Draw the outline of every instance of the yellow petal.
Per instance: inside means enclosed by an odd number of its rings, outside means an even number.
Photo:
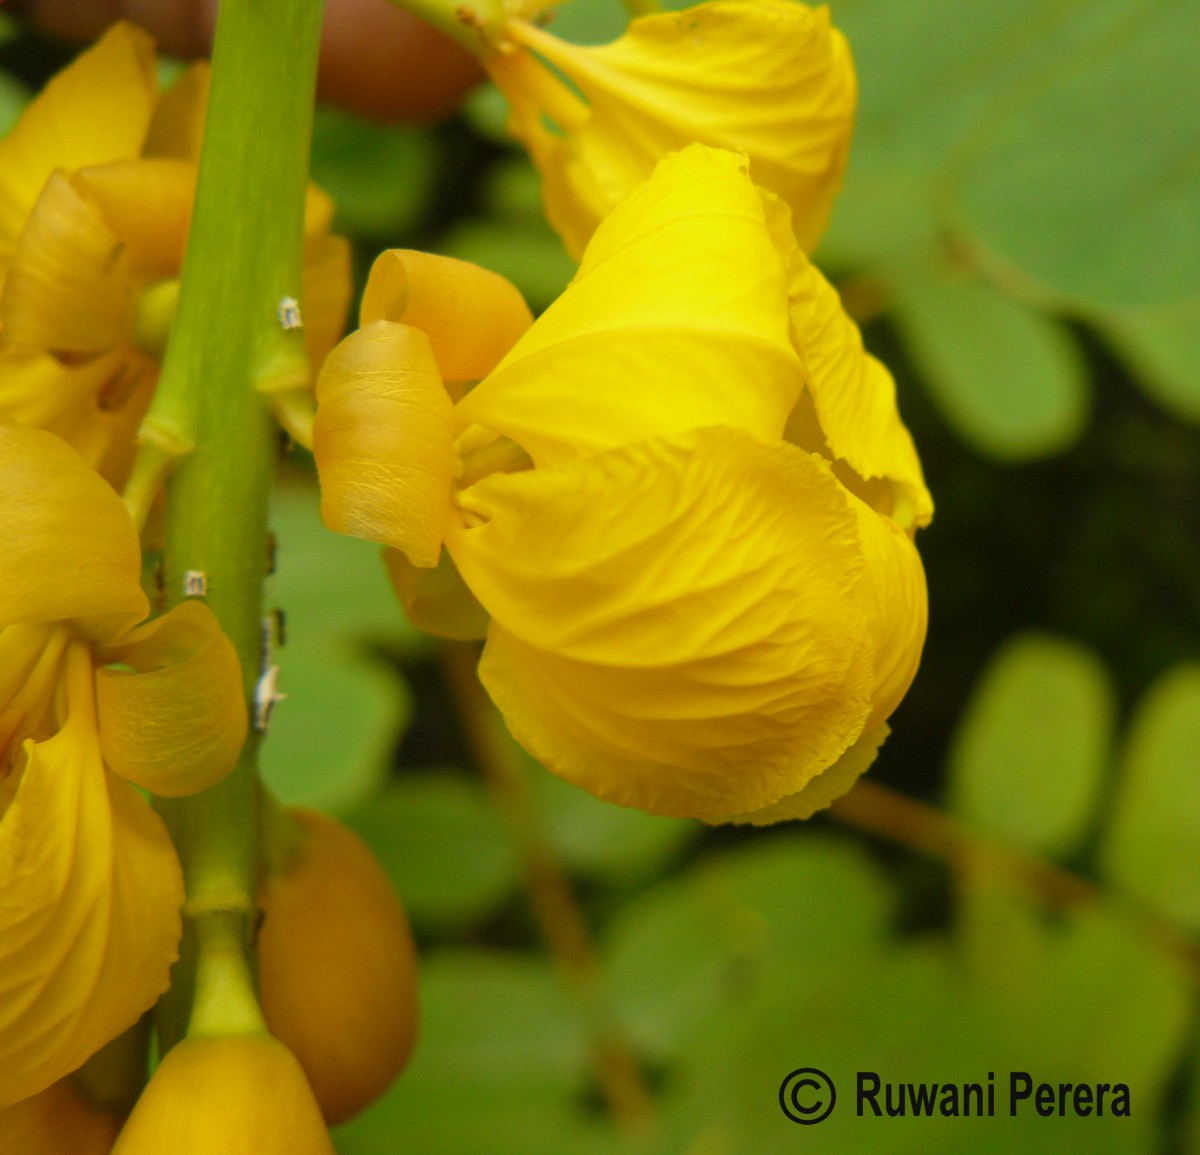
[[[932,517],[933,505],[911,437],[899,416],[894,381],[886,368],[863,349],[861,334],[843,308],[837,292],[798,249],[792,253],[792,273],[789,289],[796,346],[803,363],[808,394],[831,456],[847,463],[862,480],[884,479],[894,487],[897,519],[916,527],[927,525]]]
[[[344,335],[352,291],[351,252],[349,242],[344,238],[323,233],[306,241],[303,288],[303,318],[307,352],[313,373],[318,372],[329,352]]]
[[[314,448],[322,489],[322,514],[327,526],[336,531],[382,543],[405,552],[415,565],[431,567],[438,563],[455,461],[453,407],[436,368],[428,340],[419,330],[386,321],[376,321],[355,332],[338,346],[326,361],[317,383],[318,409],[314,426]]]
[[[197,169],[194,163],[182,160],[164,159],[127,161],[88,169],[78,174],[75,183],[100,206],[106,222],[125,247],[131,271],[141,283],[152,280],[178,277],[181,270],[193,206]]]
[[[11,1155],[109,1155],[121,1124],[115,1114],[92,1106],[67,1078],[57,1082],[44,1091],[0,1111],[0,1150]]]
[[[74,643],[67,657],[66,687],[67,717],[62,729],[46,742],[25,744],[27,760],[16,795],[0,822],[0,1107],[44,1090],[137,1020],[167,987],[181,928],[182,874],[165,826],[131,787],[105,773],[95,728],[91,656],[81,643]]]
[[[159,100],[150,123],[142,156],[198,161],[203,135],[212,68],[206,60],[191,65]]]
[[[767,445],[732,430],[714,428],[595,455],[557,469],[493,476],[460,495],[476,526],[453,523],[447,542],[464,578],[494,620],[479,673],[516,737],[549,768],[606,799],[655,812],[715,819],[760,808],[796,791],[833,762],[859,735],[870,711],[872,645],[864,603],[862,551],[850,499],[822,460],[785,444]]]
[[[787,820],[807,819],[847,793],[874,761],[883,742],[890,732],[885,723],[864,733],[835,763],[809,782],[802,790],[758,811],[726,817],[723,821],[735,824],[767,825]]]
[[[411,250],[387,250],[375,260],[363,297],[360,319],[362,325],[378,320],[401,322],[421,330],[428,337],[441,377],[446,381],[474,381],[488,374],[531,324],[533,317],[518,290],[502,276],[465,261]]]
[[[87,618],[82,626],[100,640],[113,638],[147,615],[148,602],[140,587],[141,555],[137,532],[120,498],[67,444],[51,434],[15,426],[0,426],[0,537],[5,547],[5,579],[0,584],[0,624]]]
[[[168,1053],[144,1091],[117,1142],[112,1155],[289,1155],[334,1155],[334,1148],[300,1065],[284,1045],[267,1034],[187,1038]]]
[[[449,553],[444,550],[436,568],[417,568],[401,552],[389,549],[384,551],[384,561],[393,586],[410,622],[418,628],[440,637],[462,640],[481,640],[487,635],[488,615],[463,581]]]
[[[173,797],[198,792],[223,778],[235,766],[248,729],[240,663],[233,647],[207,605],[193,601],[179,605],[164,616],[136,630],[100,655],[101,661],[132,666],[132,671],[100,669],[96,677],[101,746],[107,766],[115,773],[153,793]]]
[[[157,93],[153,44],[149,36],[128,23],[119,23],[48,84],[42,93],[29,105],[12,131],[0,143],[0,277],[8,262],[26,218],[47,179],[56,168],[70,170],[138,156],[144,140]]]
[[[0,303],[5,340],[12,345],[61,352],[91,354],[109,350],[128,337],[132,292],[128,251],[106,220],[101,207],[75,179],[57,172],[50,177],[34,207],[14,253]]]
[[[872,729],[890,716],[903,698],[916,674],[925,640],[927,625],[927,594],[924,571],[917,551],[910,537],[889,517],[881,516],[861,501],[852,498],[851,503],[857,515],[860,539],[866,563],[866,603],[874,645],[872,661],[874,670],[873,707],[866,729]]]
[[[846,161],[856,98],[855,78],[846,41],[830,24],[827,7],[814,9],[785,0],[717,0],[682,11],[650,15],[634,20],[623,37],[604,47],[580,47],[560,40],[535,25],[514,20],[507,28],[512,40],[547,59],[582,93],[588,107],[582,119],[564,93],[549,97],[546,90],[556,82],[542,66],[498,53],[483,62],[513,106],[514,131],[524,140],[543,175],[547,216],[576,257],[605,213],[651,172],[658,159],[695,141],[749,153],[755,181],[779,194],[792,208],[800,243],[811,252],[823,231]],[[543,113],[562,130],[555,134],[544,125]]]
[[[54,433],[73,446],[94,468],[106,452],[118,419],[115,411],[102,404],[107,394],[106,387],[118,376],[125,360],[125,350],[117,350],[72,366],[46,353],[11,349],[0,350],[0,419]]]
[[[787,270],[765,218],[762,197],[746,175],[744,161],[732,154],[694,146],[660,164],[652,179],[620,205],[596,234],[577,275],[563,295],[543,314],[491,375],[458,403],[461,424],[477,423],[522,444],[539,467],[650,436],[672,436],[703,425],[726,425],[771,441],[779,438],[802,385],[800,366],[791,341],[787,301]]]

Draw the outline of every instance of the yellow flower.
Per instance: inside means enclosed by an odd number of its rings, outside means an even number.
[[[393,254],[376,267],[363,302],[364,326],[332,353],[319,380],[315,443],[327,525],[404,551],[390,563],[410,601],[422,600],[420,567],[437,566],[443,540],[471,592],[491,616],[479,675],[517,738],[550,769],[613,802],[711,821],[769,821],[808,814],[846,790],[870,761],[917,667],[927,621],[924,576],[910,533],[930,520],[932,505],[910,437],[899,419],[891,377],[863,348],[836,295],[795,244],[785,207],[747,179],[744,159],[694,145],[668,160],[600,226],[567,292],[530,328],[512,286],[480,270],[419,255]],[[496,367],[455,361],[458,332],[482,350],[492,347],[515,343]],[[470,380],[485,377],[455,403],[442,382]],[[456,318],[453,301],[472,301],[470,312]]]
[[[136,531],[121,501],[103,479],[60,439],[43,431],[0,425],[0,538],[5,544],[5,580],[0,586],[0,1108],[42,1091],[134,1022],[166,987],[178,944],[183,887],[175,850],[160,820],[130,783],[167,796],[200,790],[226,774],[235,763],[247,726],[238,658],[206,606],[188,602],[147,625],[137,626],[150,607],[140,587],[141,555]]]
[[[120,483],[129,467],[133,437],[151,398],[175,303],[192,209],[208,81],[208,65],[196,65],[162,98],[158,93],[152,40],[129,24],[117,24],[93,47],[49,83],[0,145],[0,417],[60,434],[111,480]],[[345,241],[327,235],[333,209],[327,198],[312,189],[308,211],[305,326],[311,355],[317,364],[340,335],[349,295],[349,256]]]
[[[188,1038],[174,1047],[160,1064],[117,1140],[113,1155],[279,1155],[335,1155],[333,1147],[311,1090],[297,1061],[282,1043],[266,1034]]]
[[[505,25],[507,42],[483,57],[485,68],[511,104],[511,130],[524,142],[542,175],[546,214],[577,259],[602,218],[668,154],[694,142],[748,152],[753,179],[788,202],[802,247],[812,252],[823,230],[846,162],[856,99],[855,78],[846,39],[831,26],[827,7],[813,8],[787,0],[714,0],[686,10],[639,17],[614,44],[586,48],[566,43],[533,24],[514,18]],[[575,87],[569,88],[547,63]]]

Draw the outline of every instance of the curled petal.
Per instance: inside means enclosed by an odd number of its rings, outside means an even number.
[[[0,280],[26,218],[49,176],[57,168],[71,170],[137,156],[143,145],[157,93],[153,42],[148,35],[128,23],[118,23],[70,66],[58,74],[28,106],[14,129],[0,142]]]
[[[802,386],[801,368],[791,341],[787,303],[787,269],[772,234],[761,195],[747,177],[743,159],[695,145],[661,163],[652,179],[617,208],[597,233],[572,284],[523,337],[492,374],[458,403],[460,421],[490,428],[521,444],[540,467],[646,437],[668,437],[705,425],[725,425],[767,440],[779,439]]]
[[[0,584],[0,624],[81,619],[80,627],[100,641],[113,639],[147,614],[148,602],[140,587],[141,555],[137,532],[120,498],[67,444],[50,433],[14,426],[0,426],[0,537],[5,547],[5,579]]]
[[[0,304],[0,314],[6,341],[16,346],[90,355],[111,349],[127,336],[132,298],[128,252],[120,237],[110,227],[98,202],[73,178],[60,172],[51,176],[35,205],[13,255]]]
[[[133,671],[100,669],[96,676],[101,748],[111,771],[155,794],[172,797],[198,792],[223,778],[236,765],[247,730],[247,714],[242,685],[242,673],[236,652],[206,604],[192,601],[180,605],[148,625],[142,626],[100,655],[103,661],[131,666]]]
[[[488,374],[532,323],[532,316],[518,290],[502,276],[467,261],[411,250],[388,250],[376,258],[364,293],[360,318],[363,326],[377,319],[401,322],[421,330],[428,337],[440,373],[444,381],[474,381]]]
[[[768,825],[787,820],[807,819],[847,793],[874,761],[882,744],[890,732],[885,723],[864,733],[835,763],[809,782],[801,791],[785,797],[772,805],[750,813],[728,816],[722,821],[734,824]]]
[[[557,469],[492,476],[459,497],[477,526],[453,524],[447,543],[468,585],[494,619],[479,674],[518,739],[551,769],[604,798],[653,812],[715,819],[764,807],[800,789],[858,738],[870,712],[872,641],[864,595],[864,558],[850,499],[823,460],[784,444],[768,445],[728,429],[709,428],[672,441],[651,441],[595,455]]]
[[[434,567],[438,562],[455,463],[453,406],[440,378],[427,337],[416,328],[377,320],[354,333],[339,345],[326,361],[317,383],[318,406],[313,439],[322,491],[322,515],[327,526],[335,531],[376,541],[404,552],[416,566]]]
[[[856,98],[856,83],[847,43],[831,26],[827,7],[811,8],[785,0],[718,0],[681,11],[650,15],[634,20],[620,40],[600,48],[571,45],[532,24],[515,21],[508,26],[511,39],[549,61],[584,95],[585,107],[525,52],[497,53],[484,63],[512,105],[514,130],[525,142],[542,173],[547,216],[577,257],[601,219],[666,155],[694,141],[748,152],[755,181],[779,194],[791,206],[801,244],[811,252],[822,232],[846,162]],[[546,128],[543,115],[558,123],[558,134]]]
[[[78,642],[67,657],[67,719],[61,730],[46,742],[25,742],[26,762],[17,792],[0,822],[0,1107],[37,1093],[80,1066],[94,1052],[137,1020],[167,987],[181,929],[182,877],[175,851],[161,821],[131,787],[107,774],[102,764],[95,727],[91,656]]]

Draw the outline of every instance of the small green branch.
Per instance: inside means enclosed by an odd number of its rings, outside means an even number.
[[[320,0],[222,0],[213,53],[213,75],[192,225],[175,318],[156,397],[142,428],[144,441],[180,455],[168,483],[164,565],[167,605],[177,604],[199,587],[239,654],[252,719],[256,686],[261,675],[260,635],[267,550],[267,511],[279,437],[262,387],[307,376],[303,332],[281,322],[280,305],[287,298],[301,299],[305,198],[322,6]],[[200,938],[196,925],[233,922],[228,941],[247,944],[254,915],[257,862],[257,735],[252,735],[237,767],[222,783],[196,796],[157,802],[180,852],[189,893],[183,955],[159,1015],[164,1048],[177,1041],[190,1009]]]

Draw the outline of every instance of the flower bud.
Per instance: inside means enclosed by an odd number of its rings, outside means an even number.
[[[172,1049],[157,1069],[120,1135],[111,1155],[293,1155],[334,1155],[334,1148],[301,1067],[283,1044],[266,1034],[189,1037]]]
[[[62,1079],[41,1092],[0,1111],[0,1150],[7,1155],[110,1155],[120,1124],[114,1114],[91,1105],[69,1079]]]
[[[269,1029],[295,1053],[307,1075],[327,1121],[331,1124],[350,1118],[381,1094],[405,1065],[413,1047],[417,1024],[415,952],[406,917],[385,873],[366,845],[342,824],[317,812],[298,810],[291,813],[300,828],[298,851],[280,872],[266,875],[258,898],[265,917],[258,942],[262,1007]]]

